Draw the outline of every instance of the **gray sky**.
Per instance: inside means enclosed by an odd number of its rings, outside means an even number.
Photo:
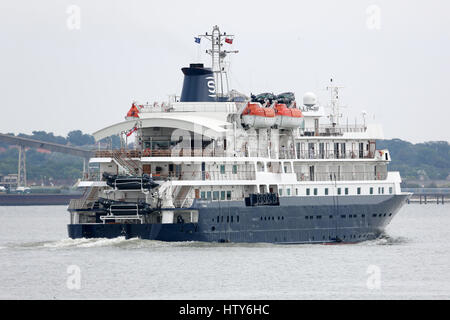
[[[194,41],[194,36],[210,30],[215,23],[224,31],[235,36],[234,44],[228,48],[241,51],[231,59],[231,83],[233,88],[245,93],[294,91],[299,101],[305,91],[314,91],[325,104],[328,96],[324,90],[331,76],[346,89],[341,92],[342,103],[348,106],[344,112],[349,114],[349,123],[354,123],[364,109],[369,114],[370,122],[382,123],[386,138],[399,138],[414,142],[437,140],[450,141],[450,34],[450,1],[367,1],[363,0],[281,1],[222,1],[220,7],[216,1],[89,1],[63,0],[23,1],[1,0],[0,8],[0,132],[29,133],[34,130],[52,131],[59,136],[77,128],[89,133],[124,119],[133,99],[142,102],[164,101],[169,94],[180,94],[182,83],[181,67],[200,60],[210,63],[203,53],[207,46],[204,40],[200,47]],[[73,11],[67,10],[72,4],[80,9],[80,29],[73,28]]]

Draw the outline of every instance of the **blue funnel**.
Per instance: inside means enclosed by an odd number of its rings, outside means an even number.
[[[216,88],[214,76],[213,71],[209,68],[204,68],[203,64],[190,64],[190,68],[181,68],[184,75],[184,79],[182,91],[180,99],[181,102],[213,102],[217,100],[216,95]]]

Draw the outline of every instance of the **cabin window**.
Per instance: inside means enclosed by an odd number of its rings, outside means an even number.
[[[240,220],[238,215],[237,217],[236,220],[237,218],[237,222],[238,224]]]
[[[219,200],[219,191],[214,191],[213,194],[213,200]]]
[[[287,190],[287,195],[290,196],[291,194],[291,190],[289,187]]]
[[[325,189],[325,195],[328,195],[329,190],[328,192],[328,190],[330,189],[326,188]]]
[[[314,195],[317,195],[318,193],[318,189],[316,188],[314,188]]]
[[[298,197],[298,188],[294,189],[297,191],[295,192]]]
[[[231,216],[231,223],[233,223],[233,216]]]
[[[227,191],[227,200],[231,200],[231,191]]]
[[[223,200],[225,200],[226,195],[225,191],[221,191],[221,195],[220,199]]]
[[[232,169],[232,173],[235,174],[237,174],[237,165],[233,165]]]
[[[279,195],[282,196],[283,194],[283,189],[280,188],[279,191]]]
[[[391,187],[389,187],[389,194],[392,194],[393,192],[393,188]]]
[[[361,193],[361,187],[358,187],[357,190],[357,194],[360,195]]]
[[[306,190],[306,195],[310,196],[308,195],[310,195],[310,190],[308,187]]]
[[[211,200],[211,191],[207,191],[207,199],[210,200]]]
[[[370,194],[373,194],[373,187],[370,187]]]
[[[220,165],[220,172],[221,174],[225,174],[225,165]]]
[[[202,191],[201,194],[201,199],[205,200],[206,199],[205,194],[206,194],[205,191]]]
[[[341,195],[341,188],[338,188],[337,191],[338,195]]]
[[[348,192],[348,188],[345,188],[345,195],[348,195],[349,191]]]

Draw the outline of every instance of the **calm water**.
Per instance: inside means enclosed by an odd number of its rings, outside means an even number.
[[[64,206],[38,207],[0,207],[0,299],[393,299],[450,299],[450,204],[405,205],[387,229],[387,234],[384,238],[354,245],[301,245],[239,244],[169,243],[135,239],[125,240],[121,238],[114,239],[72,240],[67,238],[66,229],[68,214]],[[72,281],[76,275],[79,270],[80,282]]]

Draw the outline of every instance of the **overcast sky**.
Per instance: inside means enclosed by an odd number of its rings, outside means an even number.
[[[450,1],[367,1],[363,0],[283,1],[118,1],[104,0],[75,1],[51,0],[33,1],[0,0],[0,132],[29,133],[34,130],[46,130],[62,136],[75,129],[90,133],[124,119],[133,99],[141,102],[166,101],[169,94],[181,94],[182,78],[180,68],[194,62],[210,62],[204,54],[206,43],[196,44],[193,37],[210,30],[216,24],[224,31],[236,37],[229,49],[241,51],[231,58],[231,86],[239,91],[249,93],[294,91],[299,101],[305,91],[315,91],[323,105],[327,103],[326,87],[330,78],[345,87],[340,96],[351,124],[365,109],[371,121],[383,124],[385,138],[399,138],[414,142],[437,140],[450,141]],[[78,8],[80,20],[76,20]]]

